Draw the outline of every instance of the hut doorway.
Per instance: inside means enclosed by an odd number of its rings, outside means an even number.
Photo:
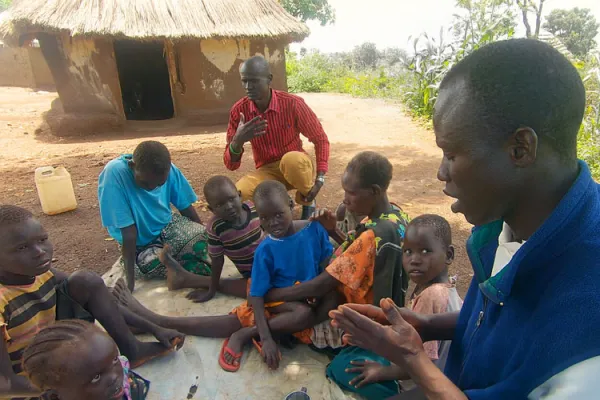
[[[114,42],[114,48],[122,95],[125,115],[128,120],[155,120],[168,119],[174,117],[174,106],[171,91],[168,66],[164,54],[164,42],[143,42],[131,40],[119,40]]]

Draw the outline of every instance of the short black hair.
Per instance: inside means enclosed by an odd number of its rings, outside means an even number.
[[[284,184],[278,181],[274,180],[268,180],[260,183],[256,188],[254,192],[253,197],[254,203],[257,203],[264,199],[278,197],[287,203],[291,199]]]
[[[544,142],[565,160],[569,161],[576,158],[576,140],[585,109],[585,90],[578,72],[569,60],[549,44],[533,39],[513,39],[491,43],[477,50],[463,59],[450,70],[441,83],[440,90],[442,90],[458,78],[464,80],[470,97],[474,115],[484,124],[484,129],[502,140],[521,127],[528,127],[534,130],[540,138],[540,143]]]
[[[208,199],[209,194],[213,193],[218,189],[224,186],[230,186],[237,190],[236,186],[231,179],[225,176],[221,175],[217,175],[208,179],[205,184],[203,188],[204,198]]]
[[[376,152],[370,151],[363,151],[354,156],[347,166],[346,171],[350,173],[354,173],[358,176],[361,187],[368,188],[374,185],[380,186],[383,190],[387,190],[391,181],[393,172],[393,167],[389,160],[384,156]]]
[[[438,215],[432,214],[424,214],[413,219],[408,225],[407,230],[411,227],[429,227],[433,230],[435,237],[441,241],[446,248],[452,245],[452,239],[451,228],[449,222],[443,217]]]
[[[18,206],[14,205],[0,205],[0,228],[10,225],[23,222],[29,219],[29,218],[33,218],[33,214],[28,210]]]
[[[138,170],[155,174],[163,174],[169,171],[171,167],[171,159],[169,151],[165,145],[157,141],[144,141],[139,144],[134,151],[133,156],[133,160]]]

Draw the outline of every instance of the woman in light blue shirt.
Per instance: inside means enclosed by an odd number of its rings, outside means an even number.
[[[102,222],[110,234],[121,246],[122,256],[121,261],[125,270],[128,288],[133,291],[136,277],[166,277],[166,268],[159,257],[164,248],[167,244],[173,256],[188,271],[202,275],[210,275],[210,265],[208,260],[206,231],[197,213],[192,204],[197,201],[197,197],[188,181],[177,167],[171,163],[171,158],[168,150],[162,143],[154,141],[146,141],[139,144],[133,154],[123,155],[109,162],[99,176],[98,196]],[[172,213],[171,204],[178,210],[180,214]]]

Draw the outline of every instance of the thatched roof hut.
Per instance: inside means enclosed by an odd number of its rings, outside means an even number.
[[[14,4],[0,19],[0,35],[7,43],[22,45],[37,37],[54,78],[65,114],[57,128],[65,133],[64,120],[80,121],[86,132],[106,129],[96,123],[96,129],[90,129],[90,120],[106,120],[111,126],[122,124],[125,119],[161,119],[176,116],[207,124],[226,121],[229,107],[244,94],[239,81],[238,67],[243,60],[255,54],[263,54],[272,64],[275,87],[286,89],[284,49],[289,42],[301,40],[310,33],[306,25],[291,16],[274,0],[15,0]]]

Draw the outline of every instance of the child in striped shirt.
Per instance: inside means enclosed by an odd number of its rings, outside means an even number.
[[[237,297],[246,298],[247,294],[247,283],[251,273],[255,250],[263,239],[263,235],[258,215],[252,202],[248,201],[242,202],[241,197],[234,183],[228,178],[224,176],[214,176],[207,181],[204,187],[204,195],[210,209],[214,214],[205,227],[208,234],[208,250],[212,263],[211,277],[204,277],[186,272],[168,253],[168,247],[163,253],[163,262],[168,268],[168,283],[169,289],[191,288],[196,289],[186,296],[194,302],[206,302],[213,298],[217,291]],[[241,274],[241,278],[235,278],[221,279],[225,255],[231,260]]]

